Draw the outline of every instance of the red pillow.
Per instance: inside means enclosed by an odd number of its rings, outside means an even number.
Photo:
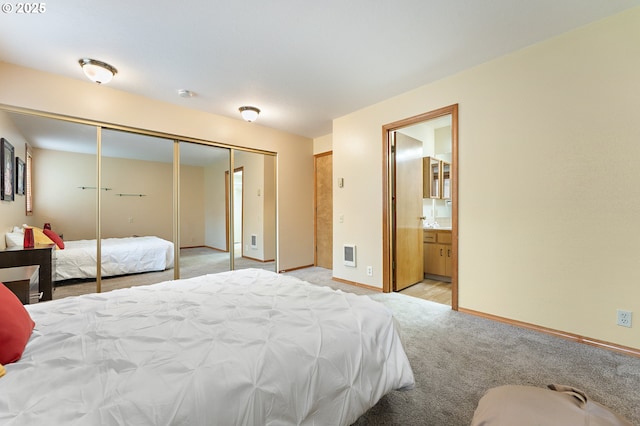
[[[43,233],[48,237],[57,245],[59,249],[64,249],[64,243],[62,239],[53,231],[49,229],[45,229],[44,228]]]
[[[26,310],[16,295],[3,284],[0,282],[0,364],[8,364],[19,360],[29,339],[35,324]]]

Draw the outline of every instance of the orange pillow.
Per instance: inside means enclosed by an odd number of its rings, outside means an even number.
[[[35,325],[29,314],[24,307],[16,295],[7,288],[4,284],[0,283],[0,364],[8,364],[19,360],[21,357]]]
[[[56,245],[59,249],[64,249],[65,247],[62,238],[53,231],[49,229],[44,229],[43,231],[44,235],[51,239]]]

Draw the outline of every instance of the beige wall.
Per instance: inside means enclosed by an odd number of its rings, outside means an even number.
[[[26,220],[29,225],[42,227],[45,222],[51,223],[52,229],[59,234],[63,234],[65,240],[96,239],[96,212],[97,198],[95,189],[82,189],[78,187],[96,187],[96,159],[95,155],[73,153],[40,149],[33,149],[33,195],[34,215]],[[114,195],[110,190],[102,194],[103,198],[109,192],[109,198]]]
[[[243,238],[244,256],[259,260],[274,260],[276,243],[275,238],[276,227],[275,208],[275,173],[274,168],[275,162],[273,156],[254,153],[236,151],[234,157],[234,168],[243,168],[243,191],[244,195],[243,206]],[[206,245],[220,250],[226,250],[226,236],[225,173],[228,169],[228,158],[223,158],[205,168],[206,180],[206,189],[204,198],[206,205],[206,227],[207,231]],[[250,247],[251,234],[257,235],[258,246],[254,249]]]
[[[225,202],[220,200],[225,200],[226,195],[225,180],[225,173],[229,168],[229,159],[224,157],[205,168],[205,214],[206,232],[205,245],[209,247],[224,251],[227,250],[226,211],[227,207]]]
[[[638,186],[640,171],[636,164],[640,156],[639,88],[640,62],[640,8],[620,14],[334,120],[333,128],[334,177],[344,177],[345,186],[334,193],[334,215],[344,215],[344,224],[334,220],[334,273],[336,277],[382,287],[382,148],[381,131],[382,125],[458,102],[459,106],[459,305],[466,308],[640,349],[640,325],[629,328],[616,326],[616,309],[621,308],[640,314],[640,239]],[[358,244],[358,268],[341,267],[339,249],[345,242]],[[365,266],[373,265],[374,277],[366,277]]]
[[[273,237],[275,230],[275,217],[266,208],[270,206],[275,210],[273,202],[274,193],[269,183],[274,182],[273,168],[267,167],[267,161],[273,158],[255,153],[237,152],[234,158],[234,166],[243,168],[242,234],[243,256],[263,261],[274,259],[274,253],[275,242]],[[251,235],[257,235],[257,247],[251,247]],[[273,160],[268,163],[273,164]],[[268,242],[271,246],[267,247]]]
[[[333,135],[331,134],[320,137],[313,139],[313,148],[314,154],[319,154],[325,152],[332,151]]]
[[[18,226],[27,222],[27,217],[25,214],[26,209],[25,196],[14,194],[14,201],[8,201],[0,200],[0,249],[6,248],[4,236],[6,232],[10,232],[13,226]],[[26,162],[26,149],[25,145],[26,141],[18,130],[13,124],[7,115],[0,111],[0,137],[5,138],[14,148],[15,157],[19,157]]]
[[[206,215],[205,208],[207,195],[205,178],[206,172],[203,167],[189,166],[182,164],[180,166],[180,247],[195,247],[204,246],[206,237],[205,230],[207,225],[205,219]]]
[[[0,63],[0,104],[60,114],[171,134],[275,152],[278,154],[278,257],[280,269],[288,269],[313,263],[313,204],[311,188],[313,184],[313,143],[310,139],[263,127],[256,123],[249,123],[152,100],[88,82],[81,79],[70,79],[5,63]],[[4,202],[1,206],[4,214]]]
[[[102,192],[102,234],[104,238],[140,235],[153,235],[173,241],[172,212],[172,165],[167,163],[105,157],[102,161],[102,186],[110,190]],[[96,220],[95,216],[96,196],[95,189],[82,189],[81,187],[95,187],[96,159],[94,155],[34,149],[34,216],[24,219],[31,225],[42,227],[45,222],[50,222],[55,231],[64,235],[65,240],[94,239],[96,234]],[[181,170],[181,205],[190,207],[181,211],[181,234],[183,241],[188,241],[188,246],[203,245],[204,225],[204,168],[182,165]],[[144,197],[126,196],[117,196],[121,194],[144,194]]]

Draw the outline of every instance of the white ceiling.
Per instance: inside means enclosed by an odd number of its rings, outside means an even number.
[[[262,109],[258,124],[309,137],[316,137],[331,133],[332,119],[612,14],[640,5],[640,0],[326,0],[244,0],[240,1],[192,0],[187,2],[163,0],[113,0],[107,1],[58,0],[44,3],[47,11],[40,14],[1,13],[0,22],[0,60],[73,78],[84,79],[78,61],[82,56],[109,62],[119,70],[110,87],[151,98],[238,119],[238,106],[253,105]],[[179,88],[194,91],[198,96],[188,99],[177,96]]]

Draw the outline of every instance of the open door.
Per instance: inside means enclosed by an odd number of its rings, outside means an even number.
[[[398,132],[392,132],[394,146],[394,162],[393,191],[395,195],[394,199],[395,247],[395,276],[393,290],[399,291],[423,280],[424,267],[423,252],[423,205],[422,201],[423,193],[423,142]]]

